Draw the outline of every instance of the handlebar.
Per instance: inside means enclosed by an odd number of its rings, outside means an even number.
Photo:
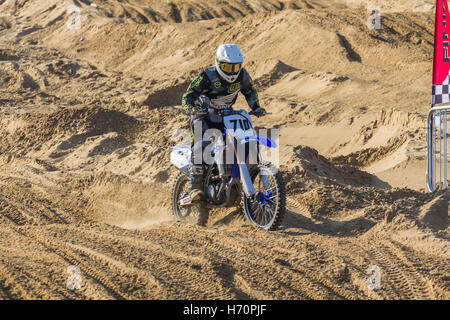
[[[201,116],[205,116],[212,113],[220,116],[224,116],[236,114],[241,114],[244,110],[223,109],[217,109],[209,107],[207,112],[203,113],[197,113],[197,115]],[[250,115],[254,115],[254,111],[253,110],[247,113]],[[260,114],[263,115],[269,115],[273,113],[265,112],[267,113]]]
[[[273,113],[269,112],[266,112],[262,114],[260,115],[270,115]],[[254,115],[254,111],[250,111],[249,114],[250,115]]]
[[[235,114],[241,114],[243,110],[224,109],[219,109],[209,108],[210,112],[211,110],[216,114],[222,116],[230,115]],[[250,115],[254,115],[254,111],[251,111],[247,113]],[[266,115],[273,114],[267,112],[261,115]]]

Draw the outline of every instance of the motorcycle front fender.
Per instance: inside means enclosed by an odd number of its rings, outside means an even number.
[[[241,140],[241,144],[244,144],[252,141],[256,141],[261,144],[267,147],[274,148],[278,147],[277,146],[276,142],[269,138],[261,135],[255,135],[257,136],[253,136],[245,137],[245,138]]]

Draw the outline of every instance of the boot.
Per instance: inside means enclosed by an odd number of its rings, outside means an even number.
[[[189,191],[190,189],[189,195],[191,199],[191,201],[197,201],[201,199],[204,195],[203,188],[203,166],[201,165],[192,165],[191,163],[190,170],[190,182]]]

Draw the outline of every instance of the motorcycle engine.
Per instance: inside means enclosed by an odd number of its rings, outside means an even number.
[[[213,183],[208,185],[207,190],[207,196],[210,201],[216,197],[215,203],[218,204],[225,202],[226,198],[226,196],[225,187],[224,190],[220,193],[222,194],[218,195],[220,187],[220,182],[216,183]]]
[[[217,184],[209,184],[207,190],[207,196],[209,200],[215,199],[214,198],[218,191],[219,185]]]

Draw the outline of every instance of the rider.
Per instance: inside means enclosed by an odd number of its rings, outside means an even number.
[[[243,66],[244,59],[241,51],[236,44],[223,44],[218,47],[215,57],[215,66],[211,66],[207,68],[198,76],[194,79],[183,96],[182,101],[182,105],[185,110],[190,113],[191,139],[192,155],[190,169],[190,196],[192,201],[199,200],[203,195],[203,167],[201,159],[195,160],[195,154],[194,149],[198,146],[202,147],[202,142],[194,141],[194,126],[201,125],[202,130],[202,134],[212,126],[210,119],[206,116],[208,111],[207,107],[209,102],[214,109],[231,109],[236,100],[239,90],[243,93],[249,106],[252,110],[254,115],[260,116],[266,113],[265,109],[261,108],[256,90],[249,74]],[[209,100],[207,104],[205,100]]]

